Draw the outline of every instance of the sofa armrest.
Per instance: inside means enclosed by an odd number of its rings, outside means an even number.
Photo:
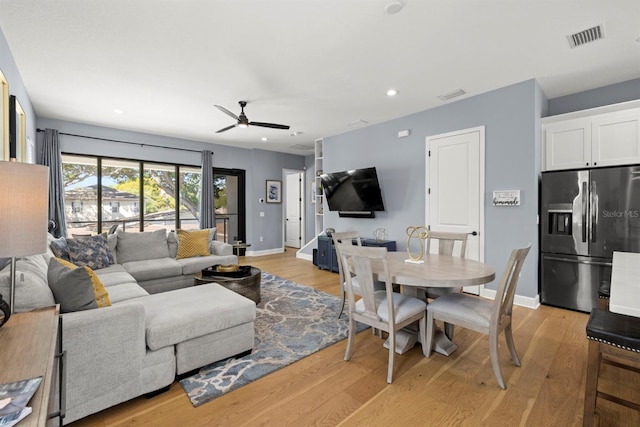
[[[210,254],[215,255],[224,256],[229,255],[233,255],[233,246],[227,243],[218,241],[213,239],[210,243],[209,248]]]
[[[63,348],[67,353],[67,411],[72,418],[92,413],[110,406],[124,399],[129,399],[140,394],[142,363],[146,352],[145,329],[145,308],[139,301],[101,308],[63,314]]]

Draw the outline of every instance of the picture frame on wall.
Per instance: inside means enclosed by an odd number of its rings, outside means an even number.
[[[310,197],[310,203],[315,204],[316,202],[316,187],[315,182],[311,182],[310,185],[310,193],[309,191]]]
[[[279,180],[266,180],[266,203],[282,203],[282,182]]]

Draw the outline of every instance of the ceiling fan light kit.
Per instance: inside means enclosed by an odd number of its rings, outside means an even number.
[[[291,126],[285,125],[272,123],[258,122],[250,122],[244,112],[244,109],[247,104],[247,101],[238,101],[241,108],[241,112],[239,116],[235,114],[223,107],[218,105],[214,106],[224,113],[235,119],[238,122],[235,124],[221,129],[215,132],[217,133],[221,133],[231,129],[235,127],[246,128],[250,126],[254,126],[278,129],[288,130]]]

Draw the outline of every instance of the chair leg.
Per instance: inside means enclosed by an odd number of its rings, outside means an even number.
[[[454,325],[449,323],[444,322],[444,332],[447,337],[451,340],[453,340],[454,329]]]
[[[342,287],[341,294],[341,299],[338,314],[337,318],[338,317],[339,319],[344,310],[345,300],[346,293],[344,289],[344,287]]]
[[[426,350],[425,357],[429,358],[433,347],[434,329],[435,325],[433,313],[427,309],[426,320],[426,343],[427,347]],[[423,353],[424,351],[424,343],[423,345]]]
[[[389,351],[388,370],[387,383],[391,384],[393,379],[394,359],[395,350],[396,334],[396,330],[391,330],[389,334]]]
[[[490,357],[492,365],[494,372],[499,385],[503,390],[507,388],[505,384],[499,364],[498,355],[498,341],[497,336],[489,335],[489,343]]]
[[[344,360],[346,361],[350,360],[350,359],[352,352],[354,341],[355,331],[356,327],[355,322],[351,316],[350,315],[349,320],[348,337],[346,350],[345,353]]]
[[[429,356],[430,348],[429,344],[427,340],[427,332],[426,334],[427,326],[426,314],[425,312],[425,316],[422,317],[419,322],[419,330],[422,346],[422,351],[424,356],[427,357]]]
[[[521,362],[516,351],[512,333],[512,326],[510,322],[505,329],[505,337],[511,356],[512,360],[516,366],[521,366]]]
[[[592,426],[594,423],[594,418],[597,396],[597,390],[601,357],[599,343],[589,339],[588,349],[587,370],[585,393],[584,409],[583,418],[583,426]]]

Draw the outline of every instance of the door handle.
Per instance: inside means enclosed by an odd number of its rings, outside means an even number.
[[[606,262],[587,260],[580,260],[569,258],[549,256],[544,256],[543,259],[546,260],[565,262],[579,264],[592,265],[609,267],[613,266],[611,262]]]
[[[582,232],[582,242],[587,242],[587,182],[583,180],[582,185],[582,228],[581,226]]]
[[[479,233],[477,231],[473,231],[469,233],[467,233],[473,236],[477,236]]]

